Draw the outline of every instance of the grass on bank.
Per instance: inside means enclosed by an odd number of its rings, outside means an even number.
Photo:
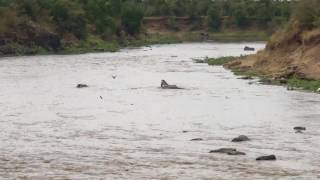
[[[76,42],[71,45],[64,46],[60,49],[56,51],[49,49],[33,45],[23,45],[16,43],[10,43],[0,47],[0,56],[11,56],[45,54],[75,54],[91,52],[113,52],[117,51],[122,47],[132,47],[145,46],[155,44],[169,44],[187,42],[202,42],[206,41],[225,42],[232,42],[255,41],[266,41],[269,37],[267,33],[262,31],[237,31],[215,32],[208,33],[206,37],[200,32],[177,32],[157,33],[145,35],[141,34],[135,37],[129,37],[115,38],[112,40],[106,41],[101,39],[99,36],[91,35],[84,41]]]
[[[307,91],[320,93],[319,91],[320,89],[320,81],[318,80],[310,80],[302,79],[296,76],[289,77],[288,79],[276,79],[269,75],[262,74],[254,71],[253,70],[231,69],[231,70],[236,76],[240,76],[245,77],[248,79],[250,79],[254,77],[259,78],[259,82],[263,84],[276,85],[286,85],[288,90],[305,90]],[[197,63],[207,63],[208,65],[221,66],[238,59],[243,58],[243,56],[241,57],[235,57],[231,56],[229,57],[209,58],[207,57],[203,59],[195,59],[193,60]]]
[[[66,54],[77,54],[91,52],[115,52],[119,50],[120,48],[119,44],[115,41],[105,41],[100,38],[101,37],[90,35],[87,39],[86,41],[82,41],[76,45],[64,47],[62,48],[61,53]]]
[[[261,82],[263,84],[274,85],[278,85],[287,86],[287,89],[290,90],[304,90],[306,91],[320,93],[319,88],[320,90],[320,81],[318,80],[312,80],[302,79],[298,77],[294,76],[290,77],[287,79],[276,79],[269,75],[266,75],[260,74],[254,71],[233,70],[232,70],[233,71],[235,75],[242,76],[251,77],[255,77],[259,78],[259,82]]]
[[[287,84],[289,88],[300,88],[304,90],[315,92],[316,92],[320,93],[318,90],[319,90],[320,86],[320,81],[318,80],[311,80],[301,79],[297,77],[293,76],[294,77],[289,78]]]
[[[133,46],[137,47],[138,46],[143,46],[155,44],[170,44],[188,42],[203,42],[207,41],[224,42],[240,42],[267,41],[270,35],[267,32],[258,30],[252,30],[248,31],[237,31],[209,32],[206,37],[200,32],[167,32],[148,34],[147,35],[143,34],[139,35],[135,37],[128,37],[120,40],[120,44],[122,47]]]
[[[261,74],[251,70],[245,71],[244,70],[232,69],[233,73],[238,76],[255,77],[259,78],[259,82],[263,83],[261,84],[278,85],[287,86],[288,91],[289,90],[303,90],[311,92],[315,92],[320,93],[319,91],[320,87],[320,81],[318,80],[312,80],[302,79],[296,76],[289,77],[288,79],[276,79],[269,75],[267,75]]]
[[[170,44],[188,42],[202,42],[210,40],[218,42],[232,42],[255,41],[267,41],[268,37],[267,33],[260,31],[238,31],[234,32],[223,32],[209,33],[208,37],[204,37],[200,32],[179,32],[157,33],[145,35],[142,34],[135,37],[125,37],[111,41],[105,41],[96,36],[89,36],[87,40],[80,43],[81,44],[76,46],[64,47],[60,53],[67,54],[76,54],[90,52],[113,52],[117,51],[122,47],[135,47],[151,45],[156,44]]]
[[[249,31],[231,31],[221,32],[209,33],[209,40],[211,40],[221,42],[239,42],[244,41],[248,42],[259,41],[268,41],[268,40],[270,36],[266,31],[256,30],[253,30]]]
[[[223,65],[238,59],[244,57],[242,56],[238,57],[230,56],[223,56],[225,57],[211,58],[206,57],[203,59],[194,59],[193,58],[194,62],[199,63],[207,63],[208,65],[219,66],[223,66]]]

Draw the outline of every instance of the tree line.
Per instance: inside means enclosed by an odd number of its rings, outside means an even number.
[[[218,30],[222,28],[243,28],[254,24],[255,25],[263,28],[277,25],[287,21],[290,17],[291,11],[290,5],[291,1],[283,0],[214,0],[216,1],[208,0],[144,0],[145,12],[146,16],[186,16],[196,20],[203,16],[209,16],[208,23],[211,30]]]
[[[312,24],[319,24],[317,18],[312,15],[307,15],[313,12],[314,7],[306,2],[311,1],[315,4],[317,0],[298,1],[282,0],[0,0],[0,45],[2,39],[6,38],[19,39],[19,31],[24,27],[28,27],[32,24],[47,30],[58,34],[60,38],[71,37],[80,40],[85,40],[91,34],[97,35],[106,40],[126,36],[133,36],[139,34],[143,29],[143,18],[147,16],[189,17],[190,20],[196,23],[201,19],[205,19],[209,29],[213,31],[236,28],[240,29],[249,28],[275,28],[288,21],[297,6],[308,6],[300,14],[295,16],[304,22],[313,21]]]
[[[1,28],[0,33],[3,33],[16,25],[22,21],[32,21],[52,29],[62,34],[67,32],[71,33],[80,39],[85,38],[89,30],[102,35],[108,35],[113,34],[120,35],[121,31],[125,31],[128,34],[133,35],[140,32],[141,28],[141,23],[144,16],[187,16],[195,20],[202,16],[208,16],[210,29],[217,30],[223,27],[247,27],[253,19],[261,26],[266,26],[286,21],[290,15],[290,1],[280,0],[262,0],[258,1],[254,0],[179,0],[0,0],[0,9],[1,17],[0,24]],[[227,20],[223,21],[224,17]]]

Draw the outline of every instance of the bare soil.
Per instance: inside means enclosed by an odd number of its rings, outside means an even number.
[[[320,37],[316,37],[309,43],[292,43],[273,49],[268,48],[257,53],[257,54],[249,56],[240,60],[232,62],[226,65],[226,67],[233,69],[248,70],[252,70],[261,74],[270,75],[274,77],[288,77],[294,75],[298,77],[303,79],[307,79],[320,80]]]

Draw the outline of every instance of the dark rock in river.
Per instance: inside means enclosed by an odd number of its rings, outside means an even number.
[[[296,130],[295,133],[300,134],[298,133],[302,133],[304,132],[300,130]]]
[[[250,140],[247,136],[243,135],[241,135],[237,137],[233,139],[232,138],[232,142],[236,142],[249,141]]]
[[[229,155],[246,155],[246,153],[238,151],[232,151],[227,153]]]
[[[221,149],[212,150],[208,153],[223,153],[228,154],[229,152],[238,151],[236,149],[232,148],[219,148]]]
[[[244,51],[255,51],[255,48],[250,47],[246,46],[245,45]]]
[[[80,88],[84,88],[88,87],[88,85],[84,84],[79,84],[75,87]]]
[[[193,138],[195,139],[191,139],[191,141],[203,141],[203,139],[201,138]]]
[[[219,153],[231,155],[247,155],[243,152],[237,151],[236,149],[232,148],[219,148],[221,149],[213,150],[209,151],[209,153]]]
[[[299,131],[305,131],[306,129],[306,127],[301,127],[297,126],[299,127],[294,127],[294,130]]]
[[[274,155],[270,155],[266,156],[262,156],[255,159],[258,161],[269,160],[276,160],[276,156]]]
[[[248,80],[252,80],[254,78],[250,76],[244,76],[242,77],[237,78],[239,79]]]

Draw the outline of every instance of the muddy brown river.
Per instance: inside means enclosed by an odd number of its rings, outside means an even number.
[[[192,58],[244,55],[243,47],[247,45],[260,49],[264,47],[263,43],[192,43],[175,45],[158,45],[133,49],[126,49],[116,53],[100,53],[92,54],[21,57],[0,58],[0,179],[113,179],[274,179],[320,179],[320,96],[312,93],[292,91],[287,91],[285,87],[262,85],[255,80],[241,80],[223,67],[193,63]],[[224,147],[234,148],[247,154],[242,156],[233,156],[222,154],[210,154],[208,151]],[[186,89],[178,90],[164,90],[159,88],[162,79]],[[248,136],[252,141],[237,143],[230,142],[232,138],[242,134]],[[256,157],[271,154],[278,156],[276,161],[255,161]],[[305,132],[297,134],[293,129],[296,125],[308,128]],[[89,84],[88,88],[78,89],[74,87],[79,83]],[[189,141],[200,137],[204,141]]]

